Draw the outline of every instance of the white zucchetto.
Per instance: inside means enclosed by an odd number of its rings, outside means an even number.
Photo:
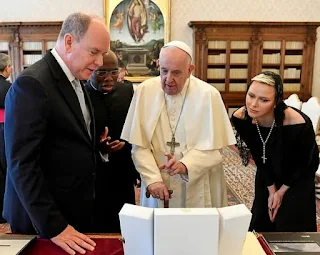
[[[186,52],[191,58],[192,60],[192,52],[189,46],[185,43],[181,41],[172,41],[168,43],[163,46],[163,48],[172,47],[176,47]]]

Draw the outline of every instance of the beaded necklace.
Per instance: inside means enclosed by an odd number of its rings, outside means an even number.
[[[275,119],[274,119],[269,132],[265,141],[263,140],[260,130],[258,123],[258,122],[255,118],[255,122],[259,136],[261,141],[262,141],[263,147],[263,154],[261,158],[262,158],[263,162],[264,165],[267,159],[266,156],[266,149],[265,151],[266,144],[270,136],[275,125]]]

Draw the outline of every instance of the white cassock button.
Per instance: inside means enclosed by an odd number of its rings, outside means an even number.
[[[171,121],[175,121],[175,118],[171,118]]]
[[[172,110],[172,113],[176,113],[176,110]]]

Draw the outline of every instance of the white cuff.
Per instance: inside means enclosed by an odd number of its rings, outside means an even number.
[[[189,182],[189,178],[188,174],[180,174],[180,176],[183,181],[188,183]]]
[[[109,162],[108,155],[108,153],[103,154],[99,151],[100,156],[103,162]]]

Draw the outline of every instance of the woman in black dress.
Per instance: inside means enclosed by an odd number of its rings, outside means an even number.
[[[237,143],[243,163],[247,166],[251,154],[257,166],[255,182],[255,196],[252,209],[252,218],[249,229],[261,232],[310,232],[317,231],[316,222],[316,207],[314,177],[319,164],[318,149],[312,124],[309,118],[303,113],[295,108],[287,107],[283,101],[283,84],[280,76],[272,72],[267,71],[259,74],[252,79],[247,92],[245,106],[235,111],[232,117],[232,121],[237,132]]]

